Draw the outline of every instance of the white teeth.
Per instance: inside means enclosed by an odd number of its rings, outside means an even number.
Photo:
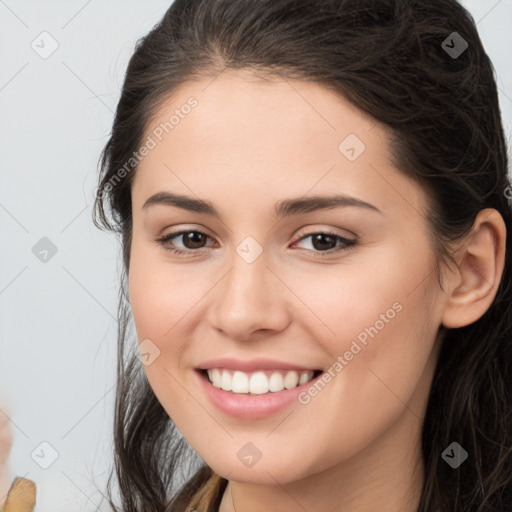
[[[222,372],[221,374],[221,378],[220,387],[225,390],[228,391],[232,390],[232,379],[228,373],[226,372]]]
[[[263,394],[269,392],[269,382],[267,378],[263,372],[256,372],[251,375],[249,382],[249,389],[250,393],[255,394]]]
[[[210,378],[210,379],[215,387],[220,387],[221,383],[221,377],[220,372],[217,368],[212,370],[208,370],[208,374]]]
[[[297,372],[295,371],[291,371],[289,372],[288,372],[284,380],[284,386],[288,389],[290,389],[296,387],[299,380],[299,376]]]
[[[311,378],[307,372],[303,372],[300,374],[299,383],[297,384],[301,385],[311,380]]]
[[[284,389],[284,380],[282,375],[278,372],[273,372],[269,380],[269,389],[270,391],[275,392],[280,391]]]
[[[298,372],[294,370],[286,371],[281,370],[271,371],[258,371],[250,373],[215,368],[207,370],[208,376],[213,385],[218,388],[236,393],[264,394],[269,392],[278,392],[284,389],[292,389],[309,381],[313,378],[314,372],[310,370],[306,371]]]
[[[239,371],[235,371],[232,378],[231,387],[233,392],[238,393],[249,393],[249,381],[248,376],[244,373]],[[223,376],[225,372],[227,372],[223,371]]]

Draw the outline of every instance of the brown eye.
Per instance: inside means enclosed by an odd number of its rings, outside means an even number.
[[[187,249],[194,249],[201,248],[203,243],[205,242],[207,237],[204,233],[196,231],[190,231],[188,232],[184,232],[180,234],[181,237],[184,244]]]
[[[165,249],[176,254],[189,255],[201,252],[206,246],[205,244],[209,236],[201,231],[195,230],[183,230],[176,232],[170,233],[164,237],[156,239]],[[310,252],[316,253],[315,256],[326,256],[338,251],[344,250],[348,250],[357,244],[357,240],[353,240],[345,238],[335,233],[329,232],[318,232],[307,234],[300,238],[296,244],[311,237],[311,247]],[[184,248],[176,247],[175,239],[180,240]]]
[[[300,238],[299,242],[311,238],[311,245],[314,251],[318,253],[319,257],[324,255],[321,253],[330,254],[342,250],[347,250],[353,247],[357,244],[357,240],[348,239],[346,238],[331,232],[319,232],[315,233],[310,233]],[[340,245],[336,244],[340,241]]]
[[[189,252],[200,252],[196,251],[205,247],[205,243],[208,238],[211,238],[206,234],[197,230],[181,230],[183,231],[174,232],[156,240],[158,242],[167,250],[169,250],[177,254],[183,254]],[[184,247],[184,250],[177,247],[173,247],[176,243],[171,241],[175,239],[180,239],[181,236],[181,241]]]

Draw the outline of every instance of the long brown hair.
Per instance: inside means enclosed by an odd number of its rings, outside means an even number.
[[[479,320],[462,328],[446,330],[434,376],[422,431],[422,451],[425,480],[417,512],[501,512],[512,509],[512,211],[508,200],[512,190],[507,174],[508,158],[492,64],[484,49],[472,16],[454,0],[222,0],[175,0],[158,24],[138,42],[128,66],[111,133],[100,160],[101,171],[94,211],[94,224],[120,234],[123,256],[119,308],[117,389],[114,424],[115,468],[121,503],[118,509],[111,495],[112,472],[109,479],[109,502],[115,511],[183,511],[196,504],[196,510],[216,510],[227,481],[198,461],[160,404],[147,381],[134,342],[128,344],[130,311],[126,288],[132,228],[131,187],[138,163],[132,157],[141,145],[151,116],[180,83],[199,77],[214,77],[225,68],[248,68],[263,76],[309,80],[326,86],[389,127],[393,135],[391,147],[395,167],[421,185],[430,196],[429,225],[433,248],[440,263],[450,258],[449,243],[467,236],[480,209],[495,208],[502,216],[507,228],[505,271],[494,302]],[[470,454],[467,460],[454,470],[441,457],[441,453],[455,440]],[[184,467],[194,475],[180,488]]]

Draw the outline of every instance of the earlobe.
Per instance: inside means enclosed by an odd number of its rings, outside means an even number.
[[[458,273],[451,280],[450,286],[447,290],[448,297],[446,301],[442,320],[442,324],[448,328],[459,328],[470,324],[478,320],[488,310],[496,295],[502,277],[504,266],[506,239],[506,227],[500,213],[494,209],[488,208],[480,211],[475,220],[472,231],[458,251],[457,259]]]

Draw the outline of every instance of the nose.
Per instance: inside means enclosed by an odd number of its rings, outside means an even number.
[[[215,288],[215,292],[212,296],[208,315],[211,326],[221,332],[226,336],[236,340],[245,341],[252,339],[259,334],[267,336],[285,329],[289,325],[291,319],[289,298],[290,294],[283,283],[276,275],[276,271],[268,267],[268,262],[263,253],[254,261],[249,263],[236,253],[232,260],[233,264]]]

